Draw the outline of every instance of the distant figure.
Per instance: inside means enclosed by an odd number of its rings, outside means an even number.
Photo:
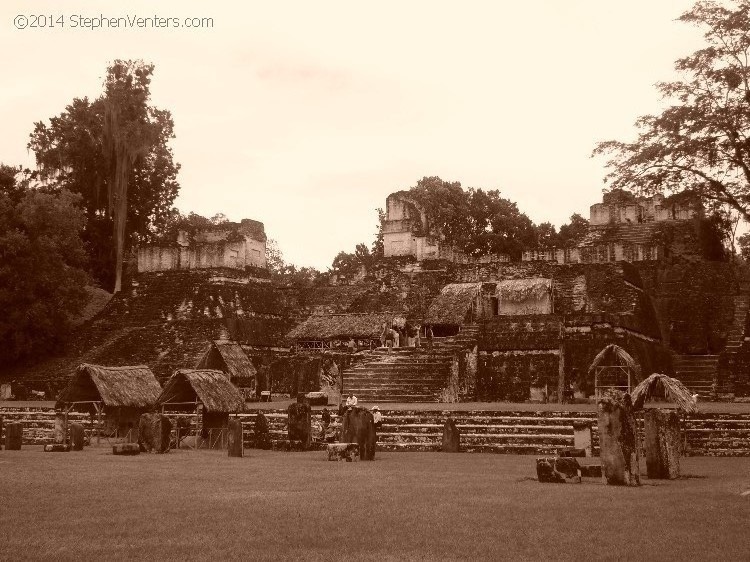
[[[347,398],[346,403],[347,409],[351,409],[352,407],[357,406],[357,401],[358,403],[357,397],[352,394],[348,394],[350,395]]]
[[[376,430],[380,429],[382,422],[383,417],[380,411],[378,406],[376,405],[377,406],[373,406],[371,410],[373,414],[373,419]]]
[[[432,326],[428,325],[426,329],[426,335],[428,350],[432,351],[433,345],[433,335]]]
[[[351,338],[348,343],[348,347],[353,354],[356,350],[356,343],[354,339],[352,338]]]
[[[383,322],[381,336],[380,338],[382,347],[399,347],[399,333],[395,330],[391,328],[388,328],[387,324]]]

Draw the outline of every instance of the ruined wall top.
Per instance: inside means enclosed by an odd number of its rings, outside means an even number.
[[[638,197],[631,193],[620,190],[614,190],[603,195],[602,203],[596,203],[590,207],[590,225],[595,226],[614,224],[635,224],[671,220],[688,220],[700,215],[702,210],[700,204],[696,201],[686,197],[679,200],[675,198],[667,198],[662,194],[656,194],[651,197]]]

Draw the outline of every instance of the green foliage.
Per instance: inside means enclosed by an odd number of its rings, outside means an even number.
[[[574,246],[580,242],[587,234],[589,226],[589,221],[577,213],[570,216],[570,222],[562,225],[559,230],[558,237],[558,244],[562,247],[569,247]]]
[[[376,239],[373,243],[371,252],[373,256],[379,258],[384,256],[384,226],[386,218],[386,212],[381,208],[377,208],[378,220],[378,229]]]
[[[13,168],[0,165],[0,271],[0,354],[0,364],[8,365],[31,356],[49,353],[63,343],[70,329],[70,317],[80,313],[89,298],[85,288],[89,279],[84,270],[87,256],[80,235],[85,223],[85,216],[78,206],[82,197],[63,189],[55,193],[46,193],[39,190],[19,189],[18,184],[11,185],[6,181]]]
[[[103,94],[94,101],[84,98],[75,98],[60,115],[50,118],[49,122],[36,122],[28,147],[34,151],[39,169],[35,174],[47,181],[53,189],[64,189],[81,195],[87,221],[82,235],[89,255],[92,274],[104,287],[111,288],[115,283],[116,261],[115,257],[114,216],[115,203],[126,201],[126,228],[124,232],[124,252],[136,242],[153,240],[168,225],[172,212],[172,204],[180,187],[176,179],[180,164],[175,163],[168,142],[174,135],[171,113],[149,105],[149,88],[154,66],[138,61],[116,61],[108,68]]]
[[[459,182],[447,182],[437,177],[425,177],[403,195],[415,202],[417,206],[425,211],[427,222],[416,234],[431,235],[457,247],[468,254],[476,256],[494,253],[510,255],[513,259],[519,259],[523,249],[535,246],[537,239],[537,234],[534,224],[526,215],[518,210],[516,204],[500,196],[499,190],[484,190],[471,188],[464,190]]]
[[[737,243],[740,249],[740,254],[745,261],[750,261],[750,232],[742,234],[737,240]]]
[[[355,253],[348,253],[341,251],[333,260],[330,272],[338,275],[351,276],[358,274],[363,266],[368,267],[373,263],[375,256],[371,253],[366,244],[360,243],[355,248]]]
[[[643,116],[635,123],[639,134],[634,142],[609,141],[598,144],[593,154],[609,156],[607,165],[610,170],[606,178],[612,187],[643,193],[693,191],[713,211],[715,206],[727,205],[741,213],[746,220],[750,219],[750,58],[750,0],[732,1],[733,8],[727,8],[714,2],[702,1],[680,17],[680,21],[705,28],[705,47],[675,62],[675,68],[683,76],[682,80],[657,84],[658,91],[673,104],[660,114]]]
[[[299,268],[292,264],[287,264],[276,240],[272,239],[268,239],[266,243],[266,261],[268,270],[276,282],[282,285],[288,285],[304,287],[308,287],[322,282],[322,278],[321,274],[317,269],[310,267],[301,267]]]

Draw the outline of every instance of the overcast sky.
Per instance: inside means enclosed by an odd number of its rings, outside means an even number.
[[[537,223],[549,221],[559,226],[575,211],[587,216],[589,205],[601,199],[603,161],[589,158],[596,141],[633,136],[633,120],[660,107],[654,83],[674,77],[672,61],[701,47],[701,32],[674,20],[694,3],[680,0],[426,1],[359,1],[239,2],[168,0],[138,2],[3,0],[0,10],[0,162],[33,166],[35,158],[25,148],[34,122],[59,114],[74,97],[99,96],[107,64],[114,59],[140,58],[155,64],[151,102],[173,113],[176,136],[172,144],[180,172],[181,191],[176,206],[209,216],[221,211],[233,220],[252,218],[264,222],[267,236],[277,240],[288,262],[325,269],[339,250],[352,251],[358,242],[372,243],[376,230],[376,207],[384,207],[387,194],[413,185],[423,176],[435,175],[473,187],[499,190]],[[213,18],[212,29],[72,29],[72,24],[97,17]],[[15,17],[41,15],[64,18],[64,27],[16,30]]]

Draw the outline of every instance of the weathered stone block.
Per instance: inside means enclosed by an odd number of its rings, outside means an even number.
[[[6,424],[5,429],[5,446],[6,450],[21,450],[23,435],[23,427],[21,423],[15,422]]]
[[[147,414],[142,414],[139,420],[138,435],[138,444],[143,452],[169,453],[171,431],[172,427],[171,421],[166,416],[157,413]]]
[[[54,444],[48,444],[44,446],[44,452],[68,452],[71,450],[71,446],[68,444],[56,443]]]
[[[360,460],[374,460],[377,438],[374,423],[373,414],[369,410],[355,406],[350,409],[347,409],[343,416],[341,438],[341,443],[357,443],[359,446]]]
[[[582,458],[587,456],[585,449],[571,448],[565,448],[567,449],[562,449],[557,451],[558,457],[567,457]]]
[[[589,457],[593,456],[592,441],[592,422],[585,421],[587,422],[573,422],[574,436],[574,449],[581,449],[585,451],[585,456]]]
[[[600,449],[600,455],[604,479],[607,484],[616,485],[640,485],[638,449],[636,441],[636,428],[630,396],[616,391],[598,401],[598,418]]]
[[[360,461],[360,456],[359,447],[357,443],[329,443],[327,446],[328,461],[347,461],[345,462]]]
[[[139,444],[135,443],[122,443],[113,445],[113,455],[136,455],[140,454],[141,450]]]
[[[85,433],[83,425],[78,423],[74,423],[70,425],[70,430],[72,449],[74,451],[79,451],[83,450],[84,445],[85,441]]]
[[[254,426],[254,444],[255,448],[267,450],[271,448],[271,441],[268,421],[266,417],[262,412],[258,411],[256,415]]]
[[[230,419],[228,423],[228,457],[243,457],[243,446],[242,423],[237,419]]]
[[[324,406],[328,405],[328,395],[323,392],[308,392],[305,396],[305,402],[313,406]]]
[[[291,449],[309,450],[311,443],[311,409],[309,404],[298,402],[291,404],[288,408],[288,437]]]
[[[602,477],[602,465],[580,465],[580,473],[581,477],[600,478]]]
[[[443,427],[442,442],[442,452],[460,452],[460,433],[453,418],[448,417]]]
[[[56,412],[55,415],[54,426],[53,439],[56,444],[60,444],[65,443],[67,434],[67,423],[65,415],[63,412]]]
[[[674,479],[679,477],[680,471],[681,439],[679,414],[672,410],[665,410],[649,408],[644,411],[644,421],[647,475],[651,479]]]
[[[537,477],[539,482],[555,483],[580,482],[580,478],[578,474],[579,464],[574,458],[546,457],[536,459],[536,463]]]

